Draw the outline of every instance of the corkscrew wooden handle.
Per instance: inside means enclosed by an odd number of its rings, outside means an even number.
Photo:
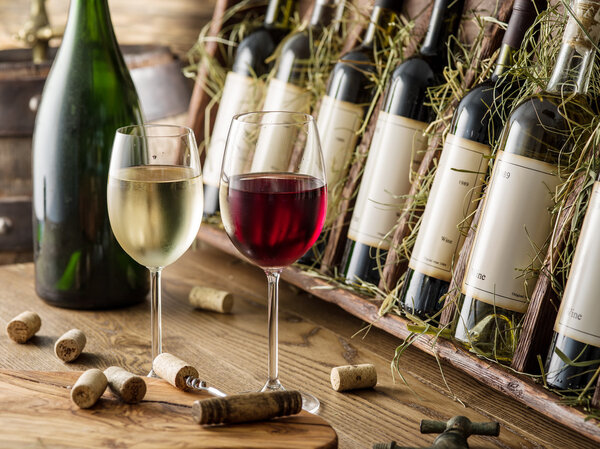
[[[288,416],[299,413],[302,408],[302,401],[301,394],[296,391],[275,391],[234,395],[223,398],[213,398],[194,402],[192,409],[192,414],[196,423],[204,425],[238,423],[267,420],[276,417]]]

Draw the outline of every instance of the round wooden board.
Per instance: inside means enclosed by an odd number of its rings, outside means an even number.
[[[0,415],[0,447],[39,448],[45,447],[62,448],[243,448],[337,448],[337,434],[321,417],[304,412],[296,416],[249,424],[206,427],[195,424],[191,416],[191,405],[196,400],[210,397],[205,393],[187,393],[177,390],[161,379],[147,378],[148,393],[142,403],[131,405],[121,402],[108,391],[103,396],[92,408],[86,410],[80,409],[71,402],[69,388],[82,372],[49,372],[0,370],[0,401],[2,408]]]

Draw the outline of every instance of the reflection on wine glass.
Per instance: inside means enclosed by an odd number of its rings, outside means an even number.
[[[161,321],[161,270],[175,261],[187,250],[196,237],[201,221],[203,209],[203,196],[201,172],[198,151],[193,133],[189,128],[170,125],[135,125],[118,129],[114,141],[109,171],[107,203],[111,227],[118,242],[133,259],[150,270],[151,284],[151,324],[152,360],[162,352]]]
[[[254,112],[235,116],[230,127],[222,168],[220,188],[220,203],[222,220],[229,238],[242,254],[265,271],[268,282],[268,379],[262,391],[279,390],[284,389],[278,378],[278,285],[281,269],[295,261],[311,247],[319,236],[325,219],[327,204],[327,191],[324,166],[317,129],[313,118],[307,114],[288,112]],[[314,413],[319,407],[319,401],[313,396],[303,392],[303,408]],[[260,154],[262,163],[258,164],[253,159],[253,154]],[[264,157],[267,153],[273,154],[272,158]]]

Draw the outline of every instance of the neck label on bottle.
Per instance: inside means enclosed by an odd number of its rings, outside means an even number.
[[[482,213],[462,288],[462,293],[489,304],[495,305],[515,312],[524,313],[528,306],[528,299],[537,279],[532,271],[539,268],[544,258],[548,239],[551,232],[551,217],[550,210],[554,204],[553,196],[556,188],[561,181],[558,175],[556,166],[520,155],[499,151],[492,173]]]
[[[421,223],[409,264],[410,268],[426,275],[449,282],[452,275],[452,265],[459,252],[470,224],[471,215],[474,211],[481,194],[482,186],[487,170],[488,161],[487,157],[490,153],[490,147],[486,145],[449,134],[446,139]]]
[[[556,332],[583,343],[600,347],[600,308],[598,302],[598,295],[600,291],[600,276],[598,271],[600,266],[600,238],[598,238],[598,230],[600,226],[600,182],[595,182],[577,246],[569,276],[554,328]]]
[[[348,238],[373,247],[378,247],[386,250],[390,248],[389,235],[399,217],[404,201],[403,195],[408,194],[411,185],[412,173],[417,170],[427,148],[427,137],[423,133],[427,126],[426,123],[391,114],[381,111],[378,117],[365,168],[348,233]]]
[[[227,136],[232,119],[234,115],[257,110],[263,97],[264,91],[264,83],[257,79],[235,73],[230,71],[227,75],[216,118],[206,155],[203,171],[204,183],[215,187],[219,186],[221,167]]]
[[[253,158],[252,165],[252,171],[287,171],[294,146],[289,144],[297,138],[298,129],[294,127],[275,127],[263,127]],[[268,85],[263,111],[283,111],[303,113],[310,113],[310,93],[305,89],[273,78]]]
[[[322,100],[317,122],[326,172],[328,187],[328,203],[327,222],[331,223],[336,217],[336,210],[343,186],[341,181],[345,178],[349,163],[356,147],[358,137],[357,133],[362,123],[364,114],[363,107],[359,105],[335,99],[325,94]]]

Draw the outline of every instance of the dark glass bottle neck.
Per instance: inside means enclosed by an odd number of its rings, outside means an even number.
[[[296,0],[270,0],[267,9],[264,21],[264,26],[268,28],[288,28],[290,23],[290,18],[295,7]]]
[[[420,54],[428,56],[442,56],[446,54],[447,50],[447,43],[449,36],[457,34],[464,4],[464,0],[435,0],[433,7],[427,32],[420,50]]]
[[[514,56],[517,51],[522,45],[525,34],[534,22],[538,12],[545,9],[547,5],[547,0],[515,0],[511,15],[502,43],[494,72],[492,76],[492,80],[496,80],[508,69],[514,65]]]
[[[491,77],[492,81],[496,81],[505,71],[511,68],[514,64],[514,56],[517,50],[509,45],[507,44],[502,44],[499,55],[497,59],[495,69]]]
[[[398,17],[398,12],[376,5],[373,9],[365,35],[361,45],[364,47],[370,48],[374,46],[378,35],[378,30],[383,30],[383,34],[390,34],[392,28]]]
[[[344,0],[316,0],[315,5],[310,18],[309,25],[312,28],[323,28],[330,24],[335,19],[341,19],[343,11]]]

